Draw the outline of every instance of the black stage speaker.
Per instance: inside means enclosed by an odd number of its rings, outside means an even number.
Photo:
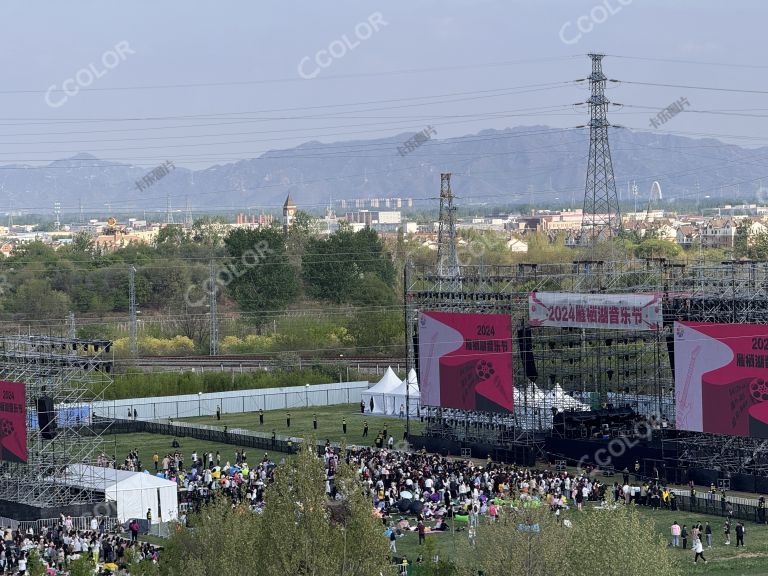
[[[55,438],[57,429],[56,415],[52,398],[44,394],[37,399],[37,407],[39,427],[43,438],[51,440]]]
[[[666,341],[671,370],[674,377],[675,368],[674,345],[674,334],[671,333],[666,335]]]

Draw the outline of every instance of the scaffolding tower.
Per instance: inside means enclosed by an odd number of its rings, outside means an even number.
[[[93,426],[92,402],[102,400],[104,392],[112,382],[111,341],[44,336],[1,336],[0,341],[0,380],[25,383],[26,423],[28,462],[0,462],[0,499],[38,507],[49,508],[98,502],[104,498],[86,488],[87,482],[80,481],[69,467],[74,464],[103,464],[99,459],[102,440],[107,428]],[[43,438],[38,423],[38,400],[45,395],[52,400],[57,414],[57,427],[53,438]]]

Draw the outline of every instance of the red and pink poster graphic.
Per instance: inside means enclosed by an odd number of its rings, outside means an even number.
[[[419,315],[419,336],[420,400],[422,405],[467,410],[509,412],[513,410],[512,333],[511,317],[506,315],[449,313],[426,311]]]
[[[676,425],[678,429],[712,433],[768,438],[768,326],[747,324],[723,324],[688,322],[676,322],[674,326],[675,346]]]
[[[26,463],[28,459],[27,446],[25,384],[20,382],[0,381],[0,445],[2,449],[0,460]]]

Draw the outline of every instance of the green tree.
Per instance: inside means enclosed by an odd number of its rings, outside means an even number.
[[[295,300],[299,287],[296,271],[287,259],[284,235],[279,231],[271,228],[254,230],[246,229],[237,229],[230,232],[225,239],[225,247],[231,259],[218,275],[219,281],[225,284],[230,295],[237,303],[242,311],[254,314],[258,322],[263,322],[269,313],[283,309]]]
[[[374,517],[370,503],[363,493],[355,470],[343,464],[336,478],[340,500],[330,502],[326,497],[324,466],[311,441],[301,447],[296,457],[275,469],[275,481],[266,488],[264,513],[256,515],[245,507],[233,508],[226,498],[221,498],[191,517],[192,530],[181,529],[173,533],[160,559],[160,573],[168,576],[180,574],[195,576],[211,574],[241,574],[244,566],[254,567],[258,574],[266,576],[307,575],[322,576],[360,576],[388,571],[387,543],[383,536],[380,520]]]
[[[71,301],[66,293],[52,289],[49,280],[40,278],[29,278],[17,287],[14,293],[9,300],[8,305],[10,310],[23,315],[28,318],[38,320],[63,319],[71,308]]]
[[[650,238],[643,240],[640,244],[635,247],[635,256],[638,258],[672,258],[679,257],[682,253],[682,248],[676,242],[660,239]]]
[[[313,296],[338,303],[352,302],[362,295],[367,279],[377,278],[392,290],[394,288],[395,274],[393,262],[385,250],[384,243],[375,231],[367,228],[354,233],[347,227],[340,227],[338,231],[325,238],[316,238],[309,241],[302,263],[302,273],[307,290]]]
[[[486,576],[547,576],[551,574],[593,574],[596,570],[602,574],[653,574],[657,576],[677,576],[681,574],[665,541],[655,530],[654,523],[646,521],[634,507],[621,507],[615,510],[595,510],[570,515],[571,528],[557,522],[554,516],[545,505],[537,508],[522,508],[517,511],[504,510],[499,523],[478,526],[475,548],[464,542],[457,561],[460,575],[475,576],[481,569]]]

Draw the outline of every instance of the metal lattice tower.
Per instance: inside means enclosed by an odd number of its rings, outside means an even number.
[[[7,461],[0,462],[0,499],[45,508],[103,501],[103,497],[91,489],[76,487],[89,486],[84,480],[86,472],[72,469],[73,464],[104,465],[101,456],[102,437],[109,429],[93,426],[93,402],[103,400],[104,391],[112,382],[111,341],[74,339],[51,336],[19,336],[0,336],[0,380],[24,383],[27,421],[27,445],[28,459],[27,463]],[[42,396],[49,396],[56,407],[57,427],[54,438],[44,438],[37,423],[37,401]]]
[[[166,198],[166,224],[174,224],[174,222],[171,204],[171,198],[169,193]]]
[[[621,218],[612,165],[607,129],[611,126],[607,118],[607,107],[610,102],[605,95],[605,85],[607,79],[602,70],[602,54],[589,54],[592,61],[592,72],[588,79],[591,87],[591,96],[587,102],[590,112],[590,141],[582,224],[582,243],[591,244],[621,232]]]
[[[438,287],[442,289],[453,290],[461,289],[460,269],[457,252],[455,221],[456,208],[453,204],[454,197],[451,188],[451,173],[442,173],[441,178],[440,203],[437,256],[437,265]]]
[[[137,327],[137,309],[135,285],[135,277],[136,269],[132,264],[129,268],[129,328],[130,332],[129,336],[130,350],[132,356],[135,357],[138,355]]]
[[[186,199],[185,216],[185,226],[191,228],[193,224],[193,220],[192,215],[190,203],[188,198]]]
[[[214,260],[212,258],[209,263],[209,297],[210,319],[210,356],[216,356],[218,352],[218,329],[217,306],[217,290],[216,279],[217,271]]]

